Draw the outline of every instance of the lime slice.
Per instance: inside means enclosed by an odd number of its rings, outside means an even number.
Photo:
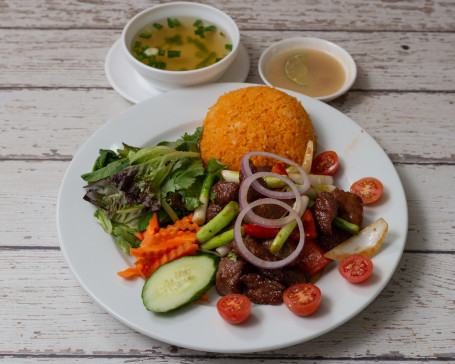
[[[306,86],[307,82],[307,76],[308,70],[306,64],[306,58],[305,54],[298,54],[294,55],[287,59],[284,68],[285,73],[288,78],[299,85]]]

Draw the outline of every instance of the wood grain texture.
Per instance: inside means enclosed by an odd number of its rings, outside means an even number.
[[[4,355],[31,355],[37,357],[65,356],[68,361],[79,356],[89,359],[110,356],[117,358],[159,360],[166,358],[183,362],[211,362],[218,358],[234,362],[261,362],[265,359],[289,363],[301,358],[333,360],[352,357],[358,360],[376,358],[380,361],[384,359],[403,360],[415,358],[423,360],[454,358],[453,343],[455,339],[455,296],[453,290],[455,271],[452,254],[435,254],[405,253],[396,273],[379,297],[362,312],[350,321],[329,333],[309,342],[283,349],[254,354],[233,355],[213,354],[206,354],[161,343],[137,333],[117,321],[106,313],[85,294],[69,271],[58,250],[2,250],[0,256],[0,288],[3,308],[0,312],[0,326],[9,330],[0,330],[0,352]]]
[[[262,52],[274,42],[291,37],[306,36],[323,38],[338,44],[351,53],[358,67],[358,75],[353,90],[400,91],[436,91],[455,92],[455,33],[418,33],[321,31],[289,31],[250,30],[241,32],[241,38],[248,51],[251,61],[250,73],[247,82],[262,83],[257,68],[257,63]],[[25,29],[0,29],[0,62],[3,72],[0,73],[0,85],[4,88],[32,87],[36,88],[85,87],[110,87],[104,73],[104,62],[108,50],[121,34],[120,30],[64,29],[56,31],[52,29],[36,29],[31,32]],[[11,54],[27,57],[32,62],[20,63]],[[27,42],[27,47],[23,47],[23,42]]]
[[[272,30],[295,29],[316,30],[320,29],[337,30],[354,30],[369,31],[373,30],[414,31],[453,31],[455,27],[454,21],[455,13],[452,2],[443,0],[418,2],[411,0],[392,1],[384,0],[362,1],[351,0],[341,1],[334,0],[322,1],[280,0],[276,1],[260,0],[252,1],[232,0],[228,1],[209,0],[201,2],[218,8],[228,13],[238,24],[241,29],[259,29]],[[131,17],[140,11],[153,5],[170,1],[153,1],[141,0],[130,3],[126,3],[120,0],[108,1],[84,1],[70,0],[63,2],[56,0],[5,0],[1,4],[0,21],[1,27],[69,28],[122,28]]]

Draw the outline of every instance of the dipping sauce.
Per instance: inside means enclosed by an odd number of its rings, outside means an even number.
[[[141,29],[132,41],[131,49],[134,57],[143,63],[152,67],[165,70],[176,71],[182,71],[193,70],[209,66],[217,62],[227,55],[232,49],[232,44],[223,31],[213,24],[209,24],[206,20],[181,17],[183,18],[169,18],[157,21]]]
[[[298,92],[313,97],[320,97],[327,96],[336,92],[342,88],[346,80],[346,73],[341,63],[335,58],[329,54],[318,50],[310,49],[293,49],[278,54],[270,60],[268,67],[266,76],[269,82],[275,86]]]

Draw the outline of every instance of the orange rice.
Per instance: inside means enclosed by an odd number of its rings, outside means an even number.
[[[312,140],[316,149],[316,138],[311,120],[305,109],[296,98],[274,88],[266,86],[252,86],[229,92],[220,97],[216,103],[210,108],[206,116],[200,146],[202,159],[205,164],[213,157],[228,165],[230,170],[240,170],[240,161],[244,154],[251,151],[264,151],[274,153],[292,160],[298,163],[302,163],[308,140]],[[274,161],[261,157],[254,157],[253,162],[257,165],[274,165]]]

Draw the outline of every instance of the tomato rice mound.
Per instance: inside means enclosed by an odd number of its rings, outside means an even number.
[[[297,163],[302,163],[308,141],[312,140],[316,149],[316,138],[310,117],[300,102],[294,97],[274,88],[266,86],[251,86],[226,93],[218,99],[214,105],[210,107],[203,124],[203,130],[200,145],[202,159],[205,165],[210,158],[216,158],[221,162],[229,165],[228,168],[232,170],[241,170],[240,161],[244,154],[251,151],[262,151],[274,153],[292,160]],[[252,157],[253,162],[257,165],[272,165],[276,162],[263,157]]]

